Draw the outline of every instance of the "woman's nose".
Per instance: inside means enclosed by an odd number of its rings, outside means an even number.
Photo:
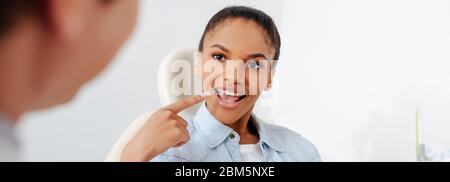
[[[228,61],[225,61],[225,64],[223,69],[223,79],[227,85],[234,85],[241,84],[245,82],[245,69],[244,62],[241,60],[232,60]]]
[[[221,80],[222,80],[222,85],[223,87],[231,89],[236,92],[243,93],[244,93],[245,89],[244,87],[245,85],[245,70],[243,65],[243,61],[238,61],[240,60],[234,61],[228,61],[228,59],[224,65],[223,63],[223,72]]]

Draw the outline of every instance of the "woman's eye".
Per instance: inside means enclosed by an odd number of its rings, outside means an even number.
[[[260,64],[257,62],[251,62],[247,64],[247,66],[248,68],[257,70],[261,68]]]
[[[223,55],[219,54],[213,54],[212,58],[213,56],[213,60],[214,59],[221,62],[224,61],[225,61],[225,57]]]

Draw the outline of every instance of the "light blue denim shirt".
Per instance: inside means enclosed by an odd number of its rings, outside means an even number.
[[[204,104],[197,112],[195,116],[187,120],[188,124],[188,129],[190,133],[190,140],[184,146],[176,148],[172,148],[161,154],[152,160],[152,162],[242,162],[240,151],[239,136],[233,129],[225,125],[219,121],[212,115]],[[300,162],[321,161],[320,157],[314,145],[300,135],[286,128],[269,124],[262,121],[253,115],[252,117],[259,134],[260,140],[259,144],[262,150],[264,156],[267,162]]]

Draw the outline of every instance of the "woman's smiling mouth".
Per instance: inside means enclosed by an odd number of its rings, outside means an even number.
[[[243,99],[246,98],[246,95],[242,93],[237,93],[226,88],[216,88],[214,89],[217,95],[217,98],[220,106],[226,109],[234,109],[238,107]]]

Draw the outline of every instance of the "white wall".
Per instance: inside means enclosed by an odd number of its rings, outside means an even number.
[[[284,8],[283,49],[279,72],[279,101],[274,113],[276,120],[280,123],[295,129],[315,142],[325,161],[415,161],[415,108],[421,103],[423,118],[427,125],[427,142],[440,142],[450,148],[450,120],[450,36],[450,1],[389,0],[363,1],[358,0],[324,1],[308,0],[310,1],[287,1]]]
[[[429,136],[445,141],[449,136],[445,131],[449,129],[450,93],[450,24],[450,1],[385,0],[369,1],[348,0],[338,1],[297,0],[277,1],[211,1],[160,0],[156,1],[142,1],[139,21],[136,32],[108,70],[93,82],[86,86],[74,102],[47,112],[41,112],[29,115],[21,125],[26,157],[33,161],[102,161],[114,141],[132,120],[141,113],[159,106],[156,81],[157,65],[166,52],[175,48],[196,47],[204,27],[212,14],[227,5],[236,4],[252,5],[265,11],[274,17],[282,33],[282,54],[277,73],[277,85],[260,106],[269,103],[272,107],[259,107],[258,112],[280,124],[298,131],[315,143],[326,161],[410,161],[415,159],[414,132],[414,112],[420,101],[425,122],[438,123],[440,127],[429,127]]]

